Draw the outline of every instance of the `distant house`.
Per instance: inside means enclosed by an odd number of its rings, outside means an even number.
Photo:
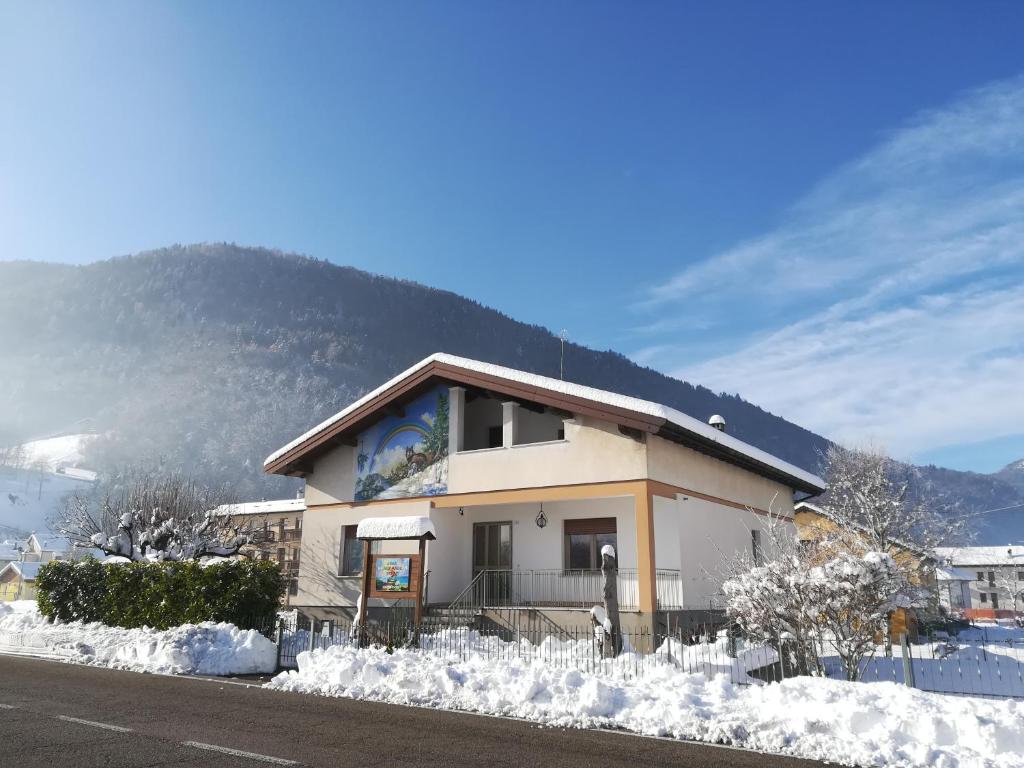
[[[772,510],[791,520],[795,493],[806,499],[825,490],[822,479],[728,434],[720,417],[714,426],[657,403],[451,355],[439,354],[426,358],[272,454],[264,463],[267,472],[306,478],[299,589],[293,605],[311,616],[351,615],[359,595],[365,543],[357,538],[357,525],[367,517],[429,517],[437,537],[426,544],[425,600],[430,611],[485,617],[508,625],[522,617],[564,627],[589,623],[588,608],[601,601],[601,551],[608,544],[616,549],[623,627],[648,630],[703,620],[717,605],[726,559],[736,552],[759,552],[759,538]],[[410,545],[383,541],[378,554],[404,554]],[[377,597],[368,600],[369,612],[385,610],[392,603]]]
[[[29,600],[34,599],[36,591],[35,584],[39,570],[43,563],[37,562],[20,562],[16,561],[7,563],[0,571],[0,601]]]
[[[54,536],[32,533],[25,542],[21,560],[27,562],[45,563],[52,560],[67,559],[72,559],[73,553],[73,548],[71,543],[68,539]]]
[[[947,564],[958,570],[972,575],[970,585],[970,602],[965,612],[969,618],[988,620],[1013,617],[1024,612],[1024,546],[1007,546],[940,548],[936,553]]]
[[[8,563],[21,560],[22,553],[21,548],[24,542],[8,541],[4,541],[0,543],[0,568],[5,567]]]
[[[215,513],[224,516],[229,525],[248,531],[253,543],[243,548],[242,553],[261,560],[271,560],[278,564],[286,578],[286,591],[283,601],[287,607],[298,592],[298,582],[303,518],[306,508],[305,499],[297,498],[223,505]]]

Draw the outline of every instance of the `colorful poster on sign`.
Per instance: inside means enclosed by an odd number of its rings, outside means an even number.
[[[402,407],[404,414],[386,417],[358,436],[355,500],[362,500],[441,495],[447,493],[448,449],[448,390],[446,386],[439,386]]]
[[[394,592],[398,593],[411,591],[410,575],[411,571],[411,557],[377,557],[374,561],[374,590],[381,592]]]

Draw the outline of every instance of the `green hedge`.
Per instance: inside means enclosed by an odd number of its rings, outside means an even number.
[[[78,620],[128,628],[147,627],[165,629],[182,624],[209,621],[229,622],[243,628],[267,629],[273,622],[285,585],[279,568],[270,561],[232,560],[204,567],[196,562],[137,562],[121,564],[103,564],[92,558],[77,562],[53,561],[41,567],[36,581],[37,601],[41,614],[64,622]]]

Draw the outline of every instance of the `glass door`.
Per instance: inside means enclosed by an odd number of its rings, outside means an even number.
[[[473,533],[473,573],[475,578],[482,570],[488,572],[484,579],[483,589],[485,603],[492,605],[503,605],[507,603],[511,594],[512,544],[512,522],[495,522],[493,523],[475,523]]]

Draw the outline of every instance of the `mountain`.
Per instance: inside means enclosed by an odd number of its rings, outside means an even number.
[[[278,251],[214,244],[173,247],[81,266],[26,262],[0,262],[0,327],[7,329],[0,350],[0,446],[62,431],[95,431],[99,436],[85,447],[84,465],[98,469],[139,460],[162,461],[209,479],[232,482],[239,496],[255,498],[292,494],[299,481],[262,474],[262,459],[274,449],[431,352],[444,351],[553,376],[559,371],[559,340],[546,329],[524,323],[452,293]],[[565,345],[566,379],[662,402],[705,421],[713,412],[725,416],[732,434],[804,468],[815,470],[827,440],[733,395],[718,394],[637,365],[618,353]],[[986,509],[1018,502],[1024,493],[998,478],[924,467],[927,482],[945,498],[969,508]]]
[[[1001,470],[994,474],[994,477],[1007,484],[1013,486],[1024,495],[1024,459],[1020,459],[1009,464]]]

